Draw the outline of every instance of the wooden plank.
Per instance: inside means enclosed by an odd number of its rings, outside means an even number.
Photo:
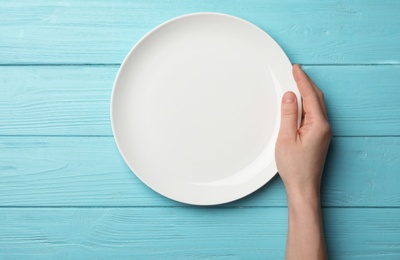
[[[0,24],[1,46],[0,50],[1,64],[63,64],[70,63],[89,64],[120,63],[131,47],[147,32],[159,24],[176,16],[194,12],[207,11],[227,13],[241,17],[257,25],[274,37],[287,53],[291,60],[296,63],[321,64],[400,64],[400,46],[398,42],[400,35],[398,12],[400,5],[398,1],[363,0],[355,1],[310,1],[306,3],[294,0],[266,2],[262,0],[230,1],[226,0],[216,1],[211,0],[197,1],[178,0],[173,2],[160,0],[152,1],[126,1],[122,0],[101,2],[93,0],[89,1],[70,0],[60,1],[41,0],[32,2],[26,0],[3,3],[0,12]]]
[[[312,77],[315,83],[324,91],[327,108],[334,135],[341,136],[371,136],[394,135],[398,136],[400,133],[400,119],[399,121],[400,109],[399,103],[400,97],[400,66],[381,66],[347,67],[349,66],[337,67],[333,66],[327,67],[304,66],[305,71]]]
[[[112,135],[109,113],[111,93],[114,79],[118,70],[118,66],[102,67],[81,66],[75,67],[55,66],[45,67],[39,66],[27,67],[0,67],[0,82],[1,86],[0,105],[0,135]]]
[[[163,197],[154,192],[138,180],[125,164],[116,147],[112,137],[1,137],[0,145],[0,206],[185,206]],[[322,193],[322,205],[340,207],[362,206],[381,207],[400,207],[400,193],[398,188],[400,163],[400,138],[388,137],[363,138],[334,138],[329,153],[323,180]],[[280,179],[277,175],[272,181],[255,193],[243,199],[227,205],[229,206],[286,206],[286,195]]]
[[[76,258],[161,259],[283,259],[284,255],[287,226],[287,208],[222,208],[196,207],[194,208],[105,208],[78,209],[72,208],[50,209],[0,209],[0,258]],[[400,227],[399,223],[400,209],[324,209],[324,226],[330,259],[400,259]]]
[[[112,135],[109,117],[109,105],[112,87],[118,66],[39,66],[0,67],[0,86],[1,90],[0,101],[0,135]],[[304,66],[305,70],[313,77],[315,81],[326,94],[326,101],[333,129],[334,136],[365,136],[400,135],[400,122],[398,118],[400,107],[397,103],[400,99],[400,66]]]

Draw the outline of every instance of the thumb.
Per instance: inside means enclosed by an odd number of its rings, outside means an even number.
[[[296,139],[297,133],[298,108],[296,95],[292,92],[289,91],[284,94],[282,98],[281,113],[281,122],[279,134],[279,138],[288,139]]]

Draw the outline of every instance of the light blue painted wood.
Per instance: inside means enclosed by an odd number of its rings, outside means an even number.
[[[332,126],[334,135],[343,136],[400,136],[400,66],[377,66],[325,67],[311,66],[313,67],[303,67],[313,80],[324,92],[330,122]]]
[[[101,67],[82,66],[74,67],[65,66],[27,67],[17,67],[0,67],[0,87],[1,91],[0,100],[0,135],[112,135],[110,120],[110,100],[113,83],[119,66]]]
[[[0,135],[112,135],[109,117],[109,105],[114,78],[118,70],[118,66],[93,67],[79,66],[39,66],[21,67],[0,67],[0,87],[1,91],[0,100],[1,107],[0,114]],[[400,107],[398,103],[400,99],[400,66],[304,66],[304,68],[313,78],[326,95],[326,100],[333,130],[334,136],[367,136],[400,135]]]
[[[133,44],[139,40],[142,36],[157,25],[176,16],[193,12],[208,11],[228,13],[244,18],[264,29],[280,43],[294,63],[323,64],[399,64],[400,60],[400,24],[398,16],[400,1],[363,0],[353,1],[315,1],[277,0],[273,1],[253,0],[218,0],[188,1],[184,0],[168,1],[159,0],[153,1],[136,0],[132,1],[100,1],[96,0],[86,1],[74,0],[56,1],[42,0],[33,2],[24,0],[3,2],[0,9],[0,33],[1,37],[0,60],[1,64],[42,63],[51,64],[78,63],[82,64],[93,63],[120,63]]]
[[[182,206],[155,193],[138,180],[124,163],[115,145],[112,137],[2,137],[0,141],[0,206],[163,206]],[[400,182],[400,138],[334,138],[328,157],[322,187],[322,206],[347,207],[355,206],[390,207],[400,207],[400,194],[398,186]],[[228,205],[229,206],[286,206],[286,198],[281,179],[277,177],[253,195]]]
[[[128,169],[119,155],[111,135],[109,117],[109,100],[116,71],[124,56],[139,38],[159,23],[181,14],[202,11],[215,11],[236,15],[256,24],[273,36],[287,53],[292,62],[311,65],[304,68],[324,92],[335,137],[331,146],[323,179],[322,198],[326,236],[330,259],[400,259],[400,194],[398,190],[400,162],[400,44],[400,21],[398,17],[400,2],[392,0],[341,1],[264,1],[260,0],[148,1],[141,0],[129,1],[68,0],[60,2],[41,0],[35,2],[23,0],[2,2],[0,9],[0,142],[0,259],[52,259],[57,258],[180,259],[283,259],[287,224],[285,192],[279,176],[250,197],[219,207],[188,207],[161,197],[142,184]],[[42,66],[44,64],[64,64],[68,66]],[[18,66],[22,64],[35,64],[40,66]]]
[[[173,259],[283,259],[287,227],[287,208],[219,208],[197,207],[193,208],[102,208],[80,209],[69,208],[59,209],[0,209],[0,258],[59,259]],[[400,259],[400,242],[400,209],[360,209],[324,209],[325,223],[324,228],[326,233],[330,259]]]

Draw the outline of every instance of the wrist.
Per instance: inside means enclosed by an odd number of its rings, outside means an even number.
[[[300,185],[286,187],[286,192],[287,196],[288,204],[289,207],[293,207],[297,206],[301,207],[308,206],[315,207],[319,207],[320,203],[320,187],[319,182],[315,184],[304,185],[298,186]]]

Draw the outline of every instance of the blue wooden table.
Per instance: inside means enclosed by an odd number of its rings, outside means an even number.
[[[287,206],[284,188],[278,176],[257,192],[239,201],[216,207],[197,207],[184,205],[162,197],[143,185],[128,168],[117,150],[110,127],[109,104],[113,81],[122,60],[132,46],[148,31],[160,23],[176,16],[192,12],[207,11],[221,12],[239,16],[257,25],[274,37],[295,64],[299,62],[324,92],[334,136],[328,156],[323,179],[322,202],[327,245],[331,259],[400,259],[400,2],[376,0],[352,1],[306,1],[218,0],[125,1],[77,0],[53,1],[38,0],[34,1],[1,1],[0,9],[0,259],[283,259],[287,227]]]

